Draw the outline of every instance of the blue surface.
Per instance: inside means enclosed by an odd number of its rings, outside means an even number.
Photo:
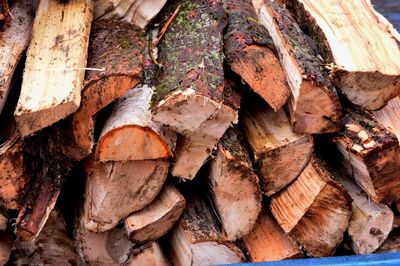
[[[238,264],[236,265],[244,266],[248,265],[255,266],[325,266],[329,265],[336,266],[400,266],[400,253],[380,253],[382,254],[361,255],[345,256],[331,257],[321,258],[303,259],[289,260],[274,262],[250,263]]]

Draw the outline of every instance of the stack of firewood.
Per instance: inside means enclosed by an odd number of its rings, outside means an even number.
[[[400,36],[390,23],[373,8],[369,0],[281,0],[95,0],[11,0],[1,0],[0,8],[0,262],[21,265],[202,265],[281,260],[290,258],[319,257],[337,254],[362,254],[400,250],[400,233],[395,229],[400,223],[400,125]]]

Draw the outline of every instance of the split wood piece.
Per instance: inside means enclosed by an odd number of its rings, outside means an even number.
[[[2,173],[0,176],[0,205],[8,209],[19,209],[21,206],[21,201],[29,181],[29,175],[25,171],[24,167],[27,159],[30,160],[24,155],[25,143],[18,138],[11,138],[0,147],[0,168]]]
[[[149,265],[156,266],[169,266],[170,264],[168,259],[165,255],[159,243],[157,242],[153,242],[150,244],[133,250],[133,251],[128,260],[124,265],[125,266]]]
[[[400,151],[399,142],[395,135],[377,122],[371,114],[357,109],[351,110],[347,108],[343,118],[344,128],[340,135],[333,139],[337,148],[341,155],[339,160],[345,171],[349,176],[353,178],[370,197],[376,201],[390,204],[400,200],[400,174],[398,170],[400,166]]]
[[[142,243],[156,240],[167,233],[173,226],[177,222],[185,208],[186,203],[184,197],[179,192],[171,183],[167,183],[154,201],[151,202],[148,206],[141,210],[132,214],[126,218],[124,224],[130,240],[136,243]]]
[[[82,92],[82,102],[80,107],[76,113],[72,116],[72,124],[71,133],[72,139],[75,143],[70,149],[70,157],[80,160],[90,154],[94,145],[94,117],[97,112],[112,102],[116,99],[125,95],[127,91],[134,87],[140,82],[144,50],[146,37],[144,32],[125,22],[107,21],[97,21],[93,23],[89,50],[88,67],[93,69],[87,71],[85,85]]]
[[[11,232],[5,231],[0,231],[0,265],[6,265],[6,264],[9,260],[11,253],[14,247],[14,241],[15,237]]]
[[[291,97],[288,105],[291,118],[291,122],[295,132],[304,133],[323,133],[336,132],[340,130],[340,124],[341,108],[338,100],[336,91],[324,72],[323,67],[324,62],[316,51],[311,46],[306,36],[301,30],[289,12],[283,6],[276,2],[269,0],[252,0],[254,6],[258,14],[260,22],[267,28],[273,40],[278,51],[279,58],[285,72],[291,93]]]
[[[227,236],[228,240],[233,241],[248,234],[253,227],[261,210],[262,195],[260,189],[257,175],[253,171],[249,155],[244,145],[244,138],[237,129],[233,128],[227,130],[217,147],[216,155],[210,163],[209,180],[212,195],[216,209],[221,220],[222,226]]]
[[[270,205],[272,213],[283,230],[296,240],[305,250],[308,254],[315,257],[328,256],[333,254],[338,244],[342,241],[344,233],[348,226],[351,213],[350,197],[341,185],[331,177],[320,161],[313,158],[297,179],[284,190],[273,197]]]
[[[346,97],[353,103],[369,110],[376,110],[384,106],[391,99],[397,96],[400,92],[400,50],[398,44],[400,40],[400,36],[389,22],[373,8],[370,0],[355,1],[325,0],[316,2],[308,0],[286,0],[287,4],[293,9],[299,22],[317,43],[317,46],[327,63],[333,63],[331,73],[334,81]],[[354,10],[357,10],[357,15],[353,16]]]
[[[372,202],[363,190],[352,181],[343,176],[335,175],[335,176],[347,191],[352,199],[352,216],[349,224],[348,233],[351,239],[351,247],[356,254],[369,254],[377,250],[387,238],[393,227],[394,214],[389,207],[383,204]]]
[[[95,6],[94,15],[96,19],[108,19],[119,18],[138,26],[144,29],[148,24],[160,11],[167,1],[168,0],[99,0],[95,2]]]
[[[85,160],[84,166],[87,177],[85,193],[84,212],[82,218],[86,229],[93,232],[103,232],[109,230],[117,225],[120,220],[124,219],[133,212],[140,210],[153,201],[161,189],[167,177],[169,165],[168,160],[156,160],[134,161],[118,162],[96,163],[93,154]]]
[[[81,261],[79,256],[75,248],[73,241],[68,237],[66,228],[65,227],[65,222],[61,214],[58,211],[54,210],[50,213],[49,218],[39,236],[35,240],[24,242],[16,241],[13,259],[13,265],[84,265]]]
[[[295,179],[309,162],[313,151],[313,140],[311,136],[304,134],[300,134],[294,133],[288,118],[283,110],[275,112],[262,101],[254,97],[246,103],[242,109],[241,118],[241,124],[247,137],[247,140],[253,150],[253,154],[259,170],[260,183],[262,192],[266,195],[270,196],[283,188]]]
[[[277,223],[273,217],[265,208],[261,213],[260,216],[251,232],[243,238],[245,246],[250,256],[251,262],[263,262],[283,260],[286,259],[299,258],[303,257],[299,247],[296,242],[289,238]]]
[[[381,124],[396,135],[397,139],[400,139],[400,99],[399,97],[395,97],[387,103],[387,105],[381,109],[376,111],[372,111],[372,113],[377,122]]]
[[[96,149],[96,158],[101,161],[147,160],[167,158],[172,156],[175,147],[176,135],[169,130],[161,127],[152,121],[152,115],[150,109],[150,103],[154,88],[144,85],[139,85],[127,93],[126,97],[117,103],[105,124],[101,133]]]
[[[181,134],[195,139],[204,133],[194,135],[201,130],[219,139],[230,124],[237,120],[236,110],[240,102],[232,102],[234,93],[225,85],[223,63],[223,42],[222,38],[223,30],[226,25],[226,14],[221,5],[211,0],[202,1],[198,0],[191,1],[184,0],[180,2],[181,8],[159,45],[159,62],[163,67],[153,96],[152,107],[154,115],[153,120]],[[214,132],[214,127],[210,125],[207,128],[203,125],[217,116],[225,117],[224,123],[216,126],[218,132]],[[175,10],[177,3],[172,3],[162,17],[170,17],[168,10]],[[205,143],[214,142],[214,139],[209,140],[205,137]]]
[[[0,231],[6,231],[8,222],[9,220],[8,216],[4,215],[5,214],[0,213]]]
[[[0,114],[2,111],[11,89],[11,85],[14,72],[15,71],[23,53],[27,47],[29,43],[33,21],[35,13],[35,7],[34,1],[28,0],[20,0],[13,5],[10,11],[13,15],[13,19],[0,30],[0,58],[3,58],[0,61]]]
[[[243,255],[239,249],[232,243],[227,241],[221,230],[220,224],[211,207],[198,195],[193,191],[189,199],[187,199],[187,207],[180,220],[175,228],[170,235],[169,240],[170,255],[173,265],[184,266],[227,264],[241,263]]]
[[[19,239],[23,241],[31,240],[37,237],[47,220],[51,211],[54,207],[66,176],[78,163],[78,162],[64,155],[64,148],[70,144],[66,140],[66,136],[65,125],[58,123],[56,126],[50,127],[43,130],[38,134],[23,140],[23,165],[21,166],[21,176],[15,176],[12,178],[28,177],[29,183],[24,189],[18,215],[16,222],[16,234]]]
[[[41,0],[38,7],[33,25],[31,42],[28,48],[20,96],[15,113],[17,125],[22,136],[26,136],[47,127],[64,118],[78,109],[81,101],[81,91],[83,84],[86,64],[90,30],[93,14],[93,2],[89,0],[72,0],[65,2],[46,0]]]
[[[106,266],[113,265],[124,265],[128,260],[131,251],[134,245],[127,237],[123,228],[115,228],[103,233],[94,233],[86,230],[85,225],[81,223],[76,223],[74,230],[74,240],[76,248],[83,261],[88,265]]]
[[[389,236],[379,249],[378,248],[377,253],[397,252],[400,252],[400,232],[397,228],[396,230],[393,230],[389,235]]]
[[[228,25],[224,35],[225,45],[224,50],[228,63],[233,71],[239,75],[249,86],[255,92],[259,95],[277,112],[285,104],[288,99],[290,94],[286,81],[286,77],[277,57],[275,55],[275,46],[269,34],[265,28],[258,23],[257,15],[252,4],[251,0],[242,0],[238,1],[232,0],[223,0],[224,7],[228,15]]]

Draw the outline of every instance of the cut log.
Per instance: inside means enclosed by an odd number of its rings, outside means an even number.
[[[170,256],[172,260],[173,265],[184,266],[190,266],[240,263],[243,258],[243,254],[234,244],[227,241],[222,232],[218,220],[210,206],[198,195],[193,192],[187,202],[187,207],[181,219],[169,237]]]
[[[124,265],[128,260],[131,251],[134,245],[127,237],[123,228],[115,228],[103,233],[93,233],[86,230],[84,224],[77,223],[74,232],[74,237],[75,245],[82,260],[88,265],[104,266],[117,265]]]
[[[147,85],[140,85],[127,93],[125,98],[118,102],[104,126],[96,148],[96,158],[101,161],[107,161],[146,160],[167,158],[171,156],[175,147],[176,135],[172,132],[155,124],[152,120],[152,115],[150,109],[150,103],[153,92],[153,88]]]
[[[263,210],[260,215],[260,216],[250,234],[243,238],[245,246],[250,256],[251,262],[262,262],[275,261],[294,258],[300,258],[303,256],[297,243],[288,237],[283,230],[282,230],[273,217],[267,210]]]
[[[27,48],[30,38],[33,20],[35,12],[35,7],[34,1],[28,0],[20,0],[13,5],[10,11],[13,15],[14,18],[0,30],[0,58],[3,58],[0,62],[0,113],[1,113],[10,92],[13,75],[24,51]]]
[[[389,235],[389,236],[383,244],[377,251],[377,253],[397,252],[400,252],[400,232],[397,228],[397,230],[393,230]]]
[[[308,0],[286,0],[287,5],[293,9],[299,22],[317,43],[318,47],[326,62],[334,65],[331,71],[334,81],[346,97],[353,103],[369,110],[375,110],[381,108],[391,99],[397,96],[400,92],[400,50],[398,45],[400,37],[391,24],[381,15],[375,11],[370,0],[355,1],[325,0],[316,2]],[[353,15],[356,9],[357,14]]]
[[[186,203],[183,197],[171,183],[167,183],[155,200],[148,205],[148,206],[141,210],[132,214],[125,219],[125,228],[131,241],[138,243],[142,243],[156,240],[167,233],[173,226],[177,222],[185,208]]]
[[[321,162],[313,158],[300,175],[293,183],[272,198],[270,206],[272,213],[283,230],[296,240],[305,250],[308,254],[315,257],[328,256],[333,254],[338,244],[342,241],[344,233],[348,226],[351,215],[350,197],[341,185],[336,181],[332,177],[323,166]]]
[[[400,174],[398,170],[400,165],[400,151],[399,142],[395,135],[377,122],[371,114],[357,109],[353,110],[347,109],[343,118],[344,128],[340,135],[333,140],[340,154],[339,160],[346,173],[355,180],[368,195],[376,201],[386,203],[393,203],[400,200]]]
[[[127,266],[148,265],[157,266],[168,266],[170,265],[169,261],[164,254],[159,243],[157,242],[153,242],[149,245],[145,246],[142,248],[135,249],[130,256],[128,260],[124,265]]]
[[[64,3],[59,1],[41,0],[39,4],[33,26],[31,42],[27,54],[20,97],[15,112],[16,121],[20,132],[22,136],[27,136],[64,118],[78,109],[81,99],[81,90],[83,86],[87,55],[93,8],[93,2],[89,0],[72,0]]]
[[[77,112],[73,115],[72,120],[71,136],[74,143],[69,150],[70,156],[78,160],[82,159],[91,153],[94,143],[94,117],[96,113],[116,99],[125,95],[128,90],[136,86],[140,81],[143,58],[143,52],[146,38],[144,32],[135,28],[128,23],[111,21],[98,21],[93,24],[89,50],[88,67],[92,69],[87,71],[85,85],[82,92],[82,100],[81,105]]]
[[[396,135],[397,139],[400,139],[400,99],[399,97],[395,97],[387,103],[387,105],[381,109],[376,111],[372,111],[372,113],[377,122],[383,125],[387,130],[391,131]]]
[[[221,139],[217,149],[216,154],[210,165],[209,180],[212,194],[215,206],[221,220],[222,225],[228,240],[232,241],[247,235],[253,227],[261,210],[262,195],[260,189],[257,175],[253,171],[249,155],[243,143],[244,139],[240,132],[236,129],[232,128],[227,131]]]
[[[275,112],[264,103],[254,97],[246,103],[242,109],[241,118],[241,124],[243,128],[253,152],[253,156],[257,164],[260,180],[261,190],[265,195],[270,196],[283,188],[295,179],[309,162],[313,151],[313,140],[311,136],[304,134],[300,134],[294,133],[291,126],[288,118],[283,110]]]
[[[168,0],[99,0],[95,2],[95,10],[94,15],[96,19],[108,19],[119,18],[138,26],[144,29],[150,21],[156,16]]]
[[[291,92],[291,97],[288,105],[291,117],[291,122],[295,132],[304,133],[322,133],[335,132],[340,130],[340,117],[341,113],[336,91],[324,72],[323,67],[324,63],[316,51],[313,49],[308,40],[288,11],[280,4],[274,1],[268,0],[253,0],[253,4],[258,14],[260,21],[268,30],[273,40],[278,51],[279,58],[285,72],[286,76]]]
[[[29,177],[26,173],[24,169],[26,158],[24,155],[24,143],[18,138],[11,138],[0,147],[0,168],[2,172],[0,176],[0,204],[7,209],[18,209],[22,206],[20,206],[22,198],[29,181]]]
[[[18,217],[16,221],[16,234],[19,239],[23,241],[31,240],[38,236],[56,202],[66,175],[76,166],[78,162],[64,155],[64,148],[70,144],[66,140],[65,129],[65,125],[59,123],[55,126],[44,129],[41,133],[25,139],[21,140],[23,149],[22,159],[23,157],[22,165],[16,166],[18,171],[14,173],[11,173],[13,178],[29,178],[24,181],[28,184],[24,189],[19,197],[22,199],[20,204]]]
[[[184,0],[181,4],[181,10],[170,26],[159,46],[159,63],[163,65],[163,70],[157,84],[155,93],[153,97],[154,120],[171,128],[180,134],[187,135],[195,131],[215,114],[217,110],[225,108],[224,113],[231,111],[232,121],[236,120],[233,109],[226,106],[230,99],[225,93],[229,93],[226,88],[224,78],[222,44],[222,31],[226,24],[226,14],[220,4],[214,4],[209,0],[203,2],[198,0],[192,1]],[[175,10],[175,5],[170,5],[169,9]],[[204,36],[208,36],[207,41],[204,41]],[[169,13],[162,16],[168,17]]]
[[[153,201],[161,189],[167,177],[169,164],[168,160],[156,160],[134,161],[118,162],[96,163],[93,154],[85,160],[85,170],[87,177],[85,195],[84,212],[82,218],[86,229],[93,232],[103,232],[116,226],[119,222],[133,212],[140,210]]]
[[[351,247],[356,254],[369,254],[377,250],[387,238],[392,229],[393,225],[394,214],[393,213],[388,206],[378,203],[372,203],[364,191],[353,182],[343,176],[335,175],[336,179],[337,178],[347,191],[352,199],[352,216],[349,224],[348,233],[351,239]]]
[[[79,256],[75,249],[73,241],[68,237],[64,219],[58,211],[54,210],[50,213],[49,218],[40,235],[33,241],[24,242],[16,241],[15,245],[15,249],[13,257],[13,265],[84,265],[81,261]]]
[[[14,246],[14,240],[15,236],[11,233],[7,231],[0,231],[0,265],[6,265],[6,264],[9,260],[12,250]]]
[[[251,0],[242,0],[238,1],[232,0],[223,0],[224,7],[228,14],[228,26],[224,35],[225,45],[224,50],[228,63],[233,71],[239,75],[249,86],[252,90],[262,97],[275,111],[279,110],[287,101],[290,95],[283,69],[274,53],[276,49],[270,36],[264,27],[258,23],[257,15],[252,4]]]

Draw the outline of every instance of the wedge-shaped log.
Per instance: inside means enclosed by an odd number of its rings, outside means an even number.
[[[124,265],[127,266],[148,265],[161,266],[166,266],[170,265],[168,258],[165,255],[162,249],[160,244],[157,242],[152,242],[151,244],[142,246],[143,247],[136,248],[132,251],[130,256],[128,260]]]
[[[291,97],[288,105],[291,116],[291,122],[295,132],[306,133],[326,133],[339,131],[340,127],[340,106],[335,89],[329,80],[323,68],[324,63],[317,52],[313,49],[308,40],[291,15],[281,4],[275,1],[267,0],[253,0],[253,4],[258,14],[260,22],[266,27],[272,38],[278,51],[279,58],[285,72],[286,76],[291,92]]]
[[[348,109],[343,117],[344,128],[340,135],[333,140],[337,148],[341,155],[339,159],[346,173],[355,180],[368,195],[376,201],[387,203],[393,203],[400,200],[400,174],[398,170],[400,163],[400,151],[399,142],[395,135],[378,122],[370,113],[357,109],[352,110]]]
[[[184,0],[180,2],[181,8],[159,45],[159,63],[163,65],[163,70],[156,86],[153,102],[154,121],[167,126],[186,137],[178,145],[174,169],[172,170],[173,175],[188,179],[192,179],[209,155],[219,139],[230,125],[237,120],[237,102],[232,102],[234,92],[227,87],[224,81],[222,36],[226,21],[226,14],[221,4],[210,0],[206,1],[197,0],[193,1]],[[177,3],[172,3],[162,17],[169,17],[171,12],[176,8]]]
[[[250,256],[251,262],[262,262],[275,261],[294,258],[298,258],[303,257],[299,247],[296,242],[289,238],[275,220],[271,213],[265,209],[261,212],[260,216],[251,232],[243,238],[244,244]]]
[[[101,161],[107,161],[146,160],[167,158],[171,156],[175,147],[176,135],[172,132],[155,124],[152,120],[152,115],[150,109],[150,103],[153,92],[153,88],[147,85],[139,85],[128,92],[126,96],[117,103],[110,116],[104,126],[96,148],[96,158]]]
[[[179,219],[185,208],[186,203],[184,197],[179,192],[171,183],[167,183],[161,191],[155,200],[143,209],[128,216],[125,220],[124,224],[130,240],[136,243],[142,243],[155,240],[166,234]]]
[[[351,239],[351,247],[356,254],[369,254],[377,250],[387,238],[393,227],[394,214],[388,206],[378,203],[372,203],[365,192],[356,184],[342,175],[335,175],[335,176],[347,191],[352,199],[352,216],[349,224],[348,233]]]
[[[114,228],[106,232],[100,233],[95,233],[87,231],[84,224],[77,222],[74,229],[74,240],[76,248],[83,261],[88,265],[108,266],[111,265],[124,265],[127,261],[134,245],[127,237],[123,228]]]
[[[322,163],[313,158],[295,181],[284,190],[273,197],[270,205],[272,213],[283,230],[296,240],[305,250],[310,255],[316,257],[327,256],[332,255],[338,244],[342,241],[344,233],[348,226],[351,213],[350,197],[341,185],[336,181],[332,177],[322,165]]]
[[[87,230],[94,232],[102,232],[109,230],[117,225],[119,221],[125,218],[131,213],[140,210],[154,200],[157,195],[160,191],[167,177],[169,164],[168,160],[154,160],[134,161],[118,162],[96,163],[93,154],[85,162],[85,170],[87,177],[85,193],[85,203],[84,212],[82,218]]]
[[[331,73],[334,81],[346,97],[353,103],[369,110],[375,110],[381,108],[391,99],[397,96],[400,92],[400,50],[398,44],[400,37],[391,24],[381,15],[375,11],[370,0],[352,1],[330,0],[315,1],[305,0],[286,0],[287,5],[293,9],[299,22],[315,41],[326,62],[334,64]],[[357,14],[353,14],[356,9]]]
[[[92,69],[86,72],[86,79],[82,94],[82,102],[80,108],[72,115],[71,138],[74,143],[69,149],[70,156],[80,160],[91,153],[94,143],[94,117],[97,112],[112,102],[116,99],[125,95],[128,90],[136,86],[140,81],[145,43],[145,33],[142,31],[125,22],[107,21],[96,21],[93,24],[90,40],[88,63],[88,67]]]
[[[86,64],[90,30],[93,13],[93,2],[89,0],[73,0],[65,2],[46,0],[40,0],[33,25],[32,36],[28,50],[20,96],[15,113],[16,121],[21,135],[27,136],[66,117],[77,110],[80,104],[85,71]]]
[[[95,10],[94,15],[96,19],[112,19],[119,18],[138,26],[144,29],[153,17],[154,18],[165,4],[168,0],[99,0],[95,2]]]
[[[7,99],[10,92],[13,75],[24,51],[27,47],[29,43],[35,11],[35,6],[34,1],[27,0],[23,1],[17,1],[12,7],[10,11],[14,18],[2,28],[0,32],[0,58],[3,58],[0,61],[0,113],[2,112],[5,102]]]
[[[216,155],[211,162],[210,166],[209,177],[211,192],[215,206],[221,221],[223,229],[227,236],[228,240],[232,241],[247,235],[253,227],[261,210],[262,195],[260,189],[257,175],[253,171],[249,155],[244,145],[244,139],[240,132],[235,128],[231,128],[225,133],[217,147]]]
[[[15,246],[13,265],[83,265],[75,248],[73,241],[68,237],[64,219],[58,211],[53,210],[50,214],[46,224],[40,234],[35,240],[23,242],[16,241]]]
[[[224,37],[225,43],[224,50],[228,63],[233,71],[237,73],[249,86],[252,90],[262,97],[275,111],[279,110],[285,104],[288,99],[290,94],[286,81],[286,77],[277,57],[275,55],[275,46],[269,34],[265,28],[258,23],[257,15],[252,4],[251,0],[242,0],[238,1],[232,0],[223,0],[224,7],[228,15],[228,25]]]
[[[221,230],[220,224],[211,207],[197,194],[193,191],[189,200],[187,198],[187,207],[181,219],[171,234],[169,238],[170,255],[173,265],[191,266],[204,265],[241,263],[243,255],[239,249],[234,244],[227,241]]]
[[[242,110],[241,123],[247,138],[247,140],[253,150],[253,154],[259,170],[260,183],[262,191],[265,195],[270,196],[283,188],[295,179],[309,162],[313,151],[313,140],[311,136],[304,134],[300,134],[294,133],[291,126],[288,118],[283,110],[275,112],[263,102],[254,97],[245,104]]]
[[[377,122],[383,125],[387,130],[391,131],[396,135],[397,139],[400,139],[400,99],[399,97],[395,97],[387,103],[387,105],[381,109],[376,111],[372,111],[372,113]]]

